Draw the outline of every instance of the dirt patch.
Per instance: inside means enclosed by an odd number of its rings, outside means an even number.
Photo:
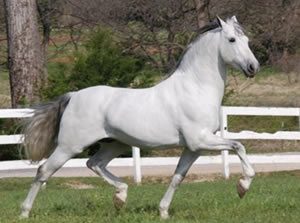
[[[189,183],[190,182],[210,182],[218,180],[223,179],[222,175],[220,174],[209,174],[205,175],[189,174],[191,175],[187,175],[187,176],[184,180],[183,182]]]
[[[222,179],[222,175],[220,174],[208,174],[206,175],[188,174],[184,179],[183,183],[200,182],[209,182],[217,180]],[[162,176],[146,176],[148,177],[143,177],[143,183],[146,182],[146,183],[155,184],[157,183],[162,184],[169,184],[172,178],[172,176],[168,177]]]
[[[73,63],[74,61],[74,57],[70,56],[59,56],[61,57],[57,57],[49,59],[49,62],[56,63],[62,63],[66,64]]]
[[[90,184],[85,184],[79,181],[71,181],[64,184],[64,185],[70,188],[75,189],[93,189],[96,187]]]

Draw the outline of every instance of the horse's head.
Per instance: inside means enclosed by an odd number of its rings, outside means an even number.
[[[237,20],[235,16],[231,18],[226,20],[226,22],[219,18],[218,17],[218,22],[222,29],[221,33],[220,48],[220,53],[225,63],[229,64],[233,66],[238,69],[242,70],[247,77],[254,77],[255,73],[257,73],[259,69],[259,63],[250,49],[248,43],[249,39],[244,33]]]

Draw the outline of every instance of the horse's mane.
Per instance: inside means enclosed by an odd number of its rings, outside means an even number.
[[[215,29],[221,27],[218,21],[217,20],[216,18],[215,20],[214,20],[211,22],[205,25],[198,30],[198,36],[207,32]]]
[[[197,35],[193,38],[189,44],[183,51],[179,59],[176,64],[176,66],[165,76],[167,77],[171,76],[173,73],[180,65],[184,56],[191,46],[191,44],[195,42],[203,36],[203,34],[204,34],[210,31],[218,28],[221,27],[217,19],[215,19],[197,30]]]

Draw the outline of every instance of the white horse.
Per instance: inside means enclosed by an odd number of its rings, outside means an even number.
[[[34,115],[28,122],[24,131],[25,139],[24,143],[26,152],[29,159],[36,161],[49,157],[45,163],[39,167],[37,174],[26,199],[23,203],[21,217],[28,217],[34,201],[42,184],[67,161],[95,142],[100,141],[101,149],[87,161],[87,166],[93,171],[117,189],[113,199],[116,207],[120,207],[126,202],[128,185],[105,169],[107,164],[114,158],[127,151],[134,145],[143,149],[185,147],[171,182],[159,205],[160,214],[162,218],[168,218],[168,210],[176,189],[185,176],[192,164],[198,157],[201,150],[231,150],[236,152],[240,159],[243,169],[243,177],[237,182],[238,193],[241,198],[249,188],[255,173],[246,156],[245,148],[241,143],[219,137],[215,133],[220,127],[219,117],[226,79],[226,64],[231,65],[243,71],[247,77],[253,77],[259,68],[259,63],[249,48],[248,39],[243,32],[235,16],[225,22],[219,18],[214,22],[205,27],[200,34],[189,46],[174,72],[170,77],[153,87],[144,89],[127,89],[104,86],[91,87],[64,95],[56,101],[42,105],[35,110]]]

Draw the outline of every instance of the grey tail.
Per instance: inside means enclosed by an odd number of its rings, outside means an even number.
[[[57,139],[60,125],[60,121],[65,109],[69,102],[71,97],[71,93],[69,93],[59,97],[57,100],[42,104],[34,107],[33,116],[27,119],[23,124],[22,132],[24,141],[23,145],[25,153],[26,158],[34,162],[42,160],[44,158],[48,158],[53,152],[57,145]]]

